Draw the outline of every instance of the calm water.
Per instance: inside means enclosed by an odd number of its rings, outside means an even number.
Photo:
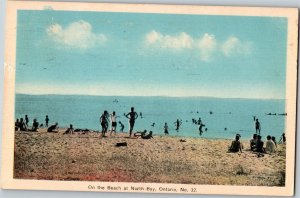
[[[108,112],[116,111],[117,115],[121,116],[116,120],[121,122],[126,126],[124,131],[128,131],[128,119],[123,116],[124,113],[128,113],[131,106],[134,106],[137,113],[142,112],[143,117],[136,119],[135,130],[151,130],[156,134],[163,134],[163,126],[166,121],[169,127],[169,134],[176,136],[200,137],[199,135],[198,126],[192,123],[193,118],[198,119],[199,116],[207,129],[201,137],[208,138],[233,138],[236,133],[240,133],[243,139],[250,138],[254,131],[254,125],[253,116],[255,115],[260,120],[263,138],[269,134],[278,138],[284,132],[286,116],[265,115],[265,113],[285,113],[285,100],[265,100],[243,99],[227,99],[205,98],[184,98],[162,97],[127,97],[93,96],[69,96],[49,95],[37,96],[17,94],[15,114],[16,118],[25,117],[25,113],[29,116],[31,125],[33,118],[37,118],[40,123],[44,123],[46,114],[50,117],[50,124],[58,122],[60,127],[67,127],[71,122],[75,128],[86,128],[96,130],[100,130],[99,117],[104,110],[108,110]],[[178,133],[176,132],[174,123],[177,119],[182,119],[182,124]],[[150,125],[155,122],[154,128]],[[117,130],[121,129],[118,124]]]

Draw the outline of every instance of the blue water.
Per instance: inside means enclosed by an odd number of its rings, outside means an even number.
[[[137,113],[142,112],[143,118],[139,117],[136,121],[134,131],[147,129],[152,131],[156,134],[164,135],[163,126],[166,121],[169,127],[169,135],[191,137],[200,137],[199,134],[198,126],[192,123],[193,118],[197,119],[200,117],[205,126],[203,129],[208,128],[201,136],[205,138],[234,138],[236,133],[240,133],[243,139],[250,138],[254,132],[254,125],[253,116],[255,115],[259,120],[261,124],[261,133],[263,137],[269,134],[278,138],[284,132],[286,116],[273,115],[271,116],[264,114],[269,112],[278,114],[285,112],[285,100],[234,99],[205,98],[155,97],[141,97],[79,96],[45,95],[39,96],[16,94],[15,118],[25,117],[25,113],[30,117],[30,126],[34,117],[41,123],[45,123],[45,115],[48,115],[50,119],[50,124],[58,122],[60,127],[67,127],[71,122],[75,128],[86,128],[94,130],[100,130],[99,117],[104,110],[110,112],[115,111],[119,117],[116,121],[121,121],[125,126],[125,132],[129,127],[128,120],[123,114],[129,112],[131,106],[134,106]],[[174,123],[177,119],[182,119],[182,124],[178,133],[176,132]],[[155,127],[150,126],[154,121]],[[117,130],[120,129],[118,124]]]

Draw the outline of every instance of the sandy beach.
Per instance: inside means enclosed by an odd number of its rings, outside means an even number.
[[[277,152],[271,155],[266,154],[262,157],[258,157],[256,153],[249,151],[249,140],[245,140],[241,139],[244,146],[244,153],[227,153],[228,148],[232,140],[227,140],[196,138],[189,138],[166,136],[156,136],[152,139],[147,140],[139,138],[127,138],[128,133],[119,133],[115,136],[103,138],[99,138],[99,133],[75,134],[71,134],[63,135],[63,129],[58,133],[47,133],[45,129],[41,129],[40,132],[16,132],[15,139],[14,178],[27,179],[82,181],[140,182],[169,183],[196,184],[229,185],[270,186],[285,186],[285,145],[281,144],[278,145]],[[127,146],[119,147],[114,146],[119,142],[127,142]],[[183,138],[185,142],[180,141]]]

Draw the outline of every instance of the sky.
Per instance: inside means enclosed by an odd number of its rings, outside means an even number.
[[[122,13],[106,12],[79,12],[46,10],[38,11],[22,10],[18,12],[17,37],[16,88],[16,93],[33,94],[68,94],[122,96],[158,96],[187,97],[201,96],[231,98],[248,98],[285,99],[287,23],[286,18],[272,17],[195,15]]]

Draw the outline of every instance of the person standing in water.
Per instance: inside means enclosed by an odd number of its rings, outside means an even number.
[[[260,135],[261,127],[260,122],[258,120],[257,118],[255,124],[256,134]]]
[[[181,120],[180,122],[178,118],[175,123],[177,133],[179,130],[180,125],[181,127],[182,122]]]
[[[125,116],[129,119],[130,128],[129,133],[130,133],[129,137],[131,137],[135,122],[135,121],[138,117],[138,114],[134,111],[134,107],[131,107],[131,111]]]
[[[29,120],[28,115],[25,115],[25,121],[27,128],[28,126]]]
[[[168,130],[168,126],[167,123],[165,123],[164,128],[164,134],[167,135],[169,134]]]
[[[48,127],[49,120],[48,115],[46,115],[45,122],[45,127]]]
[[[124,124],[120,121],[117,123],[119,123],[121,127],[120,130],[122,133],[124,129]]]

